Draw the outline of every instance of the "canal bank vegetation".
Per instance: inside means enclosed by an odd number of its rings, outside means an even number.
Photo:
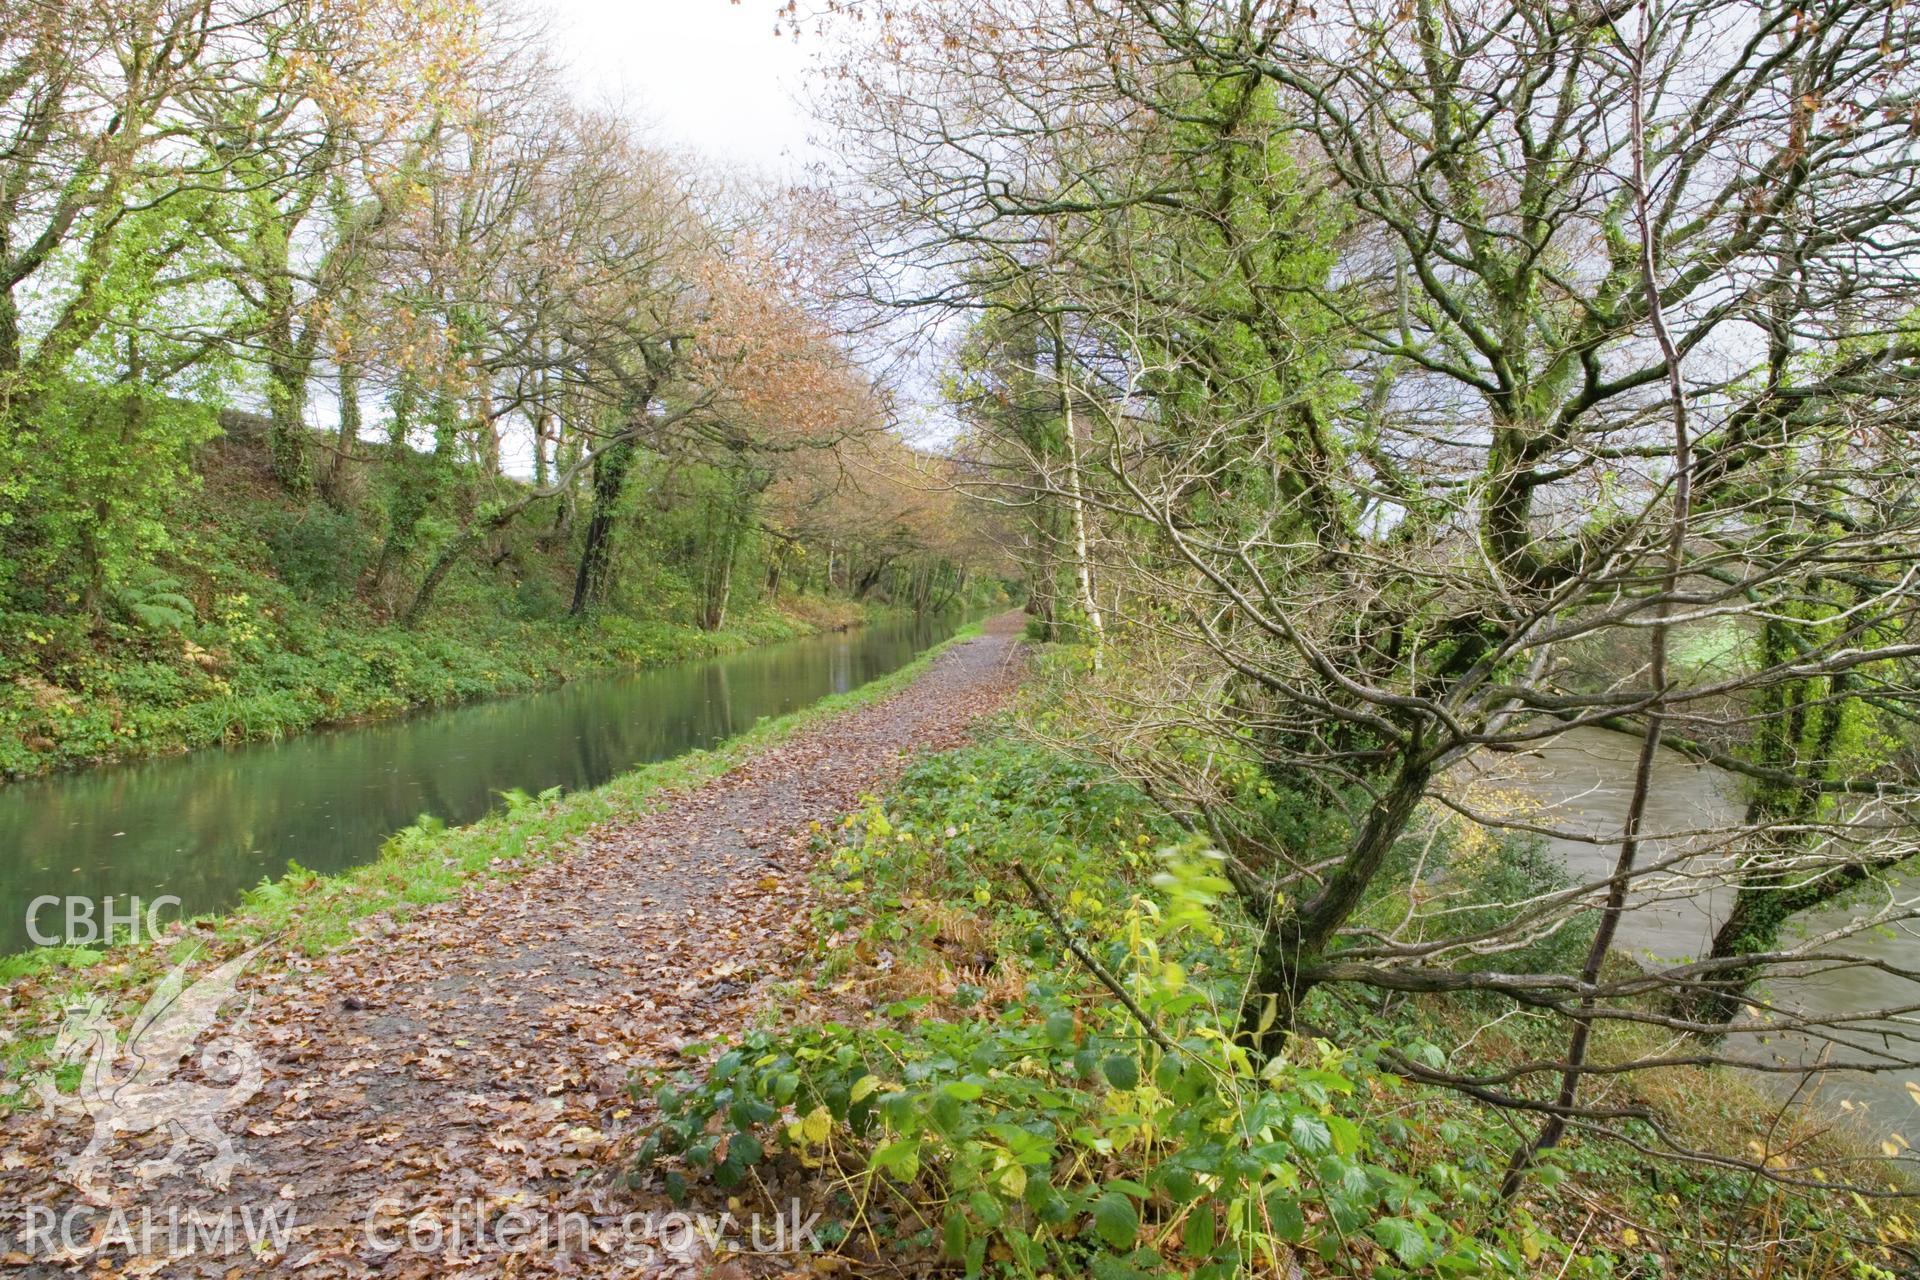
[[[134,1008],[173,965],[229,958],[266,941],[274,943],[266,963],[294,962],[348,945],[377,946],[425,906],[516,877],[546,861],[564,856],[579,837],[672,802],[674,797],[726,772],[821,720],[880,701],[917,680],[942,652],[980,632],[970,623],[901,667],[847,693],[831,695],[790,714],[765,721],[716,747],[645,765],[596,788],[572,794],[503,791],[499,813],[455,829],[429,814],[389,837],[374,861],[333,876],[295,866],[251,890],[234,910],[173,923],[157,946],[145,942],[107,947],[44,947],[0,959],[0,1064],[0,1111],[38,1104],[43,1081],[70,1091],[78,1071],[69,1065],[47,1075],[62,1011],[73,999],[99,997]]]
[[[1920,168],[1913,157],[1916,13],[1892,0],[1771,8],[1702,0],[1599,6],[1472,0],[1350,7],[991,0],[887,7],[888,21],[826,24],[848,74],[827,81],[821,111],[843,141],[845,214],[888,252],[860,299],[962,329],[947,378],[972,492],[1018,522],[1037,636],[1076,640],[1077,671],[1050,690],[1045,735],[1149,795],[1192,844],[1113,932],[1074,907],[1091,833],[1035,850],[1025,936],[985,935],[950,883],[900,906],[855,868],[846,891],[897,917],[924,910],[985,965],[965,983],[1017,1011],[1007,1031],[913,1023],[766,1036],[721,1059],[694,1092],[662,1095],[665,1173],[733,1180],[767,1150],[830,1164],[863,1227],[881,1212],[957,1270],[1004,1273],[1345,1274],[1884,1274],[1912,1272],[1910,1131],[1920,1074],[1916,801],[1920,801],[1920,495],[1910,440],[1920,409]],[[1619,816],[1595,831],[1576,795],[1551,806],[1486,785],[1581,728],[1626,735]],[[1559,1189],[1578,1160],[1642,1205],[1673,1195],[1655,1258]],[[1656,821],[1652,804],[1674,750],[1722,770],[1736,803]],[[1875,1098],[1868,1140],[1839,1154],[1797,1138],[1838,1091]],[[1653,948],[1635,941],[1641,921],[1680,903],[1699,910],[1696,935]],[[965,892],[1023,903],[1021,870],[1004,865]],[[910,834],[943,850],[963,823],[934,809]],[[1730,1195],[1762,1217],[1704,1213]]]
[[[835,142],[831,182],[772,197],[646,150],[620,121],[569,104],[526,33],[464,5],[86,1],[44,8],[5,35],[0,160],[0,537],[14,706],[50,718],[91,656],[164,652],[156,681],[282,661],[256,598],[211,589],[222,558],[260,564],[316,618],[365,619],[404,646],[489,633],[503,615],[543,628],[677,624],[718,635],[752,602],[797,593],[929,609],[979,588],[1004,552],[1022,566],[1036,640],[1066,642],[1019,742],[934,761],[823,852],[824,1019],[754,1031],[683,1081],[647,1081],[637,1176],[668,1193],[739,1192],[768,1170],[837,1200],[851,1239],[931,1270],[1009,1275],[1892,1275],[1915,1272],[1910,1108],[1919,1085],[1920,476],[1911,445],[1920,413],[1920,9],[1903,1],[1433,0],[1315,7],[1269,0],[866,0],[781,9],[827,46],[817,107]],[[1625,735],[1622,819],[1605,827],[1483,781],[1545,753],[1574,729]],[[222,421],[282,518],[212,552],[182,506]],[[934,338],[956,437],[937,454],[901,442],[897,399],[898,337]],[[1669,751],[1720,769],[1738,803],[1663,824],[1652,815]],[[1841,1142],[1804,1103],[1844,1087],[1877,1093],[1867,1141]],[[1637,920],[1683,902],[1710,924],[1672,949],[1634,945]],[[430,859],[450,837],[423,826],[394,847]]]
[[[287,733],[315,725],[545,683],[585,670],[667,661],[858,619],[868,606],[938,612],[994,591],[995,548],[959,515],[948,483],[952,462],[902,442],[889,387],[863,371],[819,300],[843,253],[830,218],[643,146],[629,122],[576,104],[525,22],[469,5],[113,2],[34,5],[0,33],[0,745],[0,774]]]
[[[1732,1071],[1679,1065],[1595,1087],[1607,1107],[1671,1107],[1678,1128],[1627,1121],[1633,1146],[1581,1131],[1540,1157],[1526,1198],[1507,1201],[1499,1190],[1517,1127],[1512,1116],[1406,1072],[1404,1061],[1492,1070],[1515,1055],[1553,1055],[1560,1034],[1547,1016],[1493,1018],[1477,996],[1358,997],[1324,988],[1309,995],[1283,1048],[1258,1054],[1240,1028],[1239,1010],[1264,930],[1237,902],[1222,855],[1101,763],[1041,741],[1058,680],[1077,678],[1086,654],[1076,652],[1031,694],[1029,724],[918,763],[897,788],[818,839],[814,969],[766,1024],[693,1053],[694,1068],[635,1078],[635,1097],[659,1108],[632,1158],[635,1182],[698,1205],[723,1194],[764,1210],[799,1194],[832,1225],[824,1234],[857,1262],[882,1260],[906,1274],[1285,1276],[1886,1276],[1908,1274],[1919,1224],[1908,1201],[1869,1205],[1839,1185],[1860,1177],[1887,1191],[1858,1136],[1832,1121],[1797,1115]],[[1418,902],[1423,877],[1441,872],[1461,899],[1488,902],[1565,885],[1530,837],[1498,833],[1436,808],[1405,834],[1360,907],[1363,920],[1392,922]],[[1672,1137],[1817,1167],[1807,1186],[1787,1187],[1722,1164],[1665,1162],[1660,1149]],[[1616,1022],[1595,1038],[1594,1060],[1616,1065],[1646,1053],[1657,1035]],[[1546,938],[1505,960],[1508,970],[1548,972],[1576,957],[1584,938]],[[1327,839],[1327,817],[1302,806],[1286,823],[1302,849]]]
[[[201,449],[194,483],[170,501],[169,573],[133,606],[142,612],[94,618],[13,613],[16,634],[0,689],[0,772],[17,777],[61,766],[263,739],[483,697],[532,691],[591,673],[658,666],[917,611],[910,593],[894,600],[885,588],[861,595],[795,574],[775,588],[762,575],[758,548],[739,557],[754,574],[719,627],[699,626],[690,586],[663,548],[691,535],[684,521],[660,519],[629,529],[631,565],[646,566],[645,588],[575,617],[565,609],[564,588],[575,566],[565,544],[547,547],[533,531],[502,541],[508,556],[497,567],[475,562],[449,578],[432,613],[408,626],[360,586],[361,571],[380,551],[379,521],[287,501],[270,478],[263,448],[223,441]],[[956,590],[926,606],[954,611],[977,597]]]

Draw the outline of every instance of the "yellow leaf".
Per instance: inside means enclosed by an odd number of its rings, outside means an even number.
[[[825,1142],[831,1130],[832,1120],[830,1111],[823,1105],[817,1107],[804,1118],[801,1124],[802,1135],[809,1145],[818,1145]]]
[[[1621,1233],[1621,1238],[1624,1244],[1630,1247],[1638,1245],[1640,1238],[1638,1233],[1633,1227],[1624,1227]]]
[[[1009,1162],[997,1174],[1001,1191],[1007,1198],[1016,1200],[1023,1196],[1027,1185],[1027,1175],[1023,1166],[1016,1162]]]

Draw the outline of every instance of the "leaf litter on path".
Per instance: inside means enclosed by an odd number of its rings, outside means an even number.
[[[190,1148],[187,1171],[143,1185],[136,1168],[167,1150],[164,1134],[118,1135],[88,1198],[57,1175],[91,1135],[88,1117],[19,1112],[0,1123],[0,1267],[24,1275],[238,1277],[295,1272],[311,1277],[738,1275],[738,1262],[715,1262],[711,1244],[677,1225],[663,1196],[625,1187],[623,1151],[648,1109],[625,1091],[632,1072],[678,1065],[683,1047],[741,1026],[761,1010],[802,940],[813,824],[830,824],[900,772],[908,755],[959,745],[975,718],[1001,705],[1017,681],[1015,617],[943,653],[916,682],[889,698],[810,727],[651,813],[587,832],[567,855],[509,883],[480,886],[320,958],[293,957],[271,982],[248,981],[244,1031],[259,1055],[263,1087],[221,1125],[247,1160],[224,1189],[202,1185],[192,1164],[212,1152]],[[803,1255],[760,1265],[809,1275]]]

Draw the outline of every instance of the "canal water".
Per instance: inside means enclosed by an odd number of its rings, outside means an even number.
[[[1740,782],[1725,771],[1664,749],[1658,758],[1645,826],[1656,838],[1653,858],[1686,852],[1694,856],[1658,877],[1631,902],[1616,948],[1647,961],[1676,961],[1704,954],[1731,898],[1717,871],[1713,831],[1738,827],[1746,807]],[[1639,739],[1594,727],[1570,730],[1528,753],[1492,757],[1473,762],[1470,789],[1477,805],[1492,805],[1565,834],[1547,841],[1578,880],[1597,880],[1611,874],[1631,792]],[[1822,1073],[1796,1100],[1834,1116],[1848,1116],[1872,1136],[1900,1133],[1920,1143],[1920,1115],[1907,1085],[1920,1086],[1920,1072]],[[1769,984],[1760,992],[1781,1008],[1817,1015],[1899,1007],[1920,1001],[1920,988],[1896,974],[1862,965]],[[1863,958],[1912,967],[1920,952],[1920,928],[1910,922],[1855,935],[1841,949]],[[1842,926],[1855,914],[1872,915],[1893,900],[1909,899],[1920,886],[1901,880],[1859,904],[1811,914],[1789,928],[1817,933]],[[1762,1044],[1753,1037],[1733,1037],[1726,1043],[1735,1053],[1798,1064],[1820,1056],[1823,1048],[1804,1037],[1775,1037]],[[1760,1077],[1781,1094],[1794,1093],[1799,1073]],[[1902,1030],[1910,1036],[1920,1032],[1920,1022],[1910,1019]],[[1848,1059],[1827,1045],[1832,1062]]]
[[[0,787],[0,954],[29,947],[28,906],[43,896],[107,899],[177,897],[188,915],[229,907],[263,878],[277,876],[292,862],[329,873],[371,860],[385,837],[425,813],[461,825],[499,806],[501,790],[587,789],[636,766],[715,745],[755,725],[892,672],[958,628],[955,621],[887,624],[771,645],[720,658],[629,674],[580,680],[548,692],[487,701],[365,726],[47,777]],[[42,936],[64,931],[61,909],[42,907],[36,922]]]

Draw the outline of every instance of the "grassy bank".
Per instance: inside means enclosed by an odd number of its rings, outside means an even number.
[[[79,765],[286,736],[319,727],[370,720],[481,698],[535,691],[587,675],[670,664],[810,634],[819,629],[818,615],[766,609],[711,632],[680,624],[609,615],[536,623],[478,613],[440,619],[415,630],[291,607],[260,606],[250,592],[224,597],[215,621],[192,627],[181,654],[131,654],[113,648],[61,665],[59,683],[45,679],[37,662],[0,683],[0,775],[22,777]],[[854,609],[830,625],[853,625],[864,616]],[[244,661],[231,656],[244,644],[253,649]]]
[[[1736,1169],[1677,1164],[1577,1133],[1551,1154],[1513,1204],[1498,1198],[1501,1169],[1526,1123],[1393,1071],[1393,1055],[1445,1056],[1455,1068],[1555,1053],[1560,1032],[1443,997],[1371,1005],[1316,995],[1306,1021],[1318,1030],[1261,1064],[1231,1040],[1253,937],[1206,850],[1169,824],[1142,794],[1085,763],[1011,735],[919,763],[886,801],[850,818],[817,873],[819,968],[794,1002],[814,1009],[803,1025],[765,1026],[714,1050],[704,1071],[635,1085],[657,1097],[663,1116],[638,1154],[637,1177],[674,1195],[785,1196],[827,1186],[836,1239],[907,1270],[1012,1276],[1725,1276],[1884,1277],[1912,1273],[1913,1221],[1903,1205],[1814,1188],[1789,1191]],[[1596,1088],[1671,1104],[1700,1145],[1821,1166],[1824,1176],[1884,1184],[1886,1176],[1838,1135],[1789,1117],[1734,1072],[1682,1068]],[[1069,933],[1139,1008],[1138,1017],[1067,948]],[[1058,920],[1024,888],[1016,866],[1035,876]],[[1609,1032],[1599,1056],[1630,1047]]]
[[[197,483],[174,496],[165,557],[143,576],[111,585],[97,611],[75,610],[71,600],[42,600],[37,610],[0,611],[0,778],[28,776],[63,767],[288,735],[312,728],[550,686],[587,674],[700,658],[866,620],[866,607],[843,599],[787,597],[738,611],[721,630],[700,630],[685,583],[661,571],[631,573],[635,589],[607,608],[577,619],[566,612],[575,554],[569,541],[522,532],[485,557],[472,555],[447,578],[431,610],[413,627],[399,622],[422,563],[445,531],[427,531],[416,548],[382,563],[381,512],[367,507],[343,514],[317,502],[292,504],[268,478],[260,449],[226,442],[205,450]]]
[[[183,922],[162,945],[124,946],[105,952],[76,948],[45,948],[0,959],[0,1056],[11,1091],[44,1066],[63,1003],[76,995],[105,996],[125,1015],[173,964],[229,956],[270,937],[277,940],[271,955],[316,954],[377,934],[405,920],[422,906],[451,898],[466,889],[516,878],[535,866],[565,854],[575,838],[600,825],[629,819],[739,765],[758,752],[826,718],[882,700],[916,680],[939,653],[979,631],[971,625],[889,675],[758,726],[716,748],[641,767],[595,789],[568,795],[507,795],[502,812],[455,830],[428,820],[395,834],[375,861],[332,877],[296,870],[256,887],[233,912]]]

